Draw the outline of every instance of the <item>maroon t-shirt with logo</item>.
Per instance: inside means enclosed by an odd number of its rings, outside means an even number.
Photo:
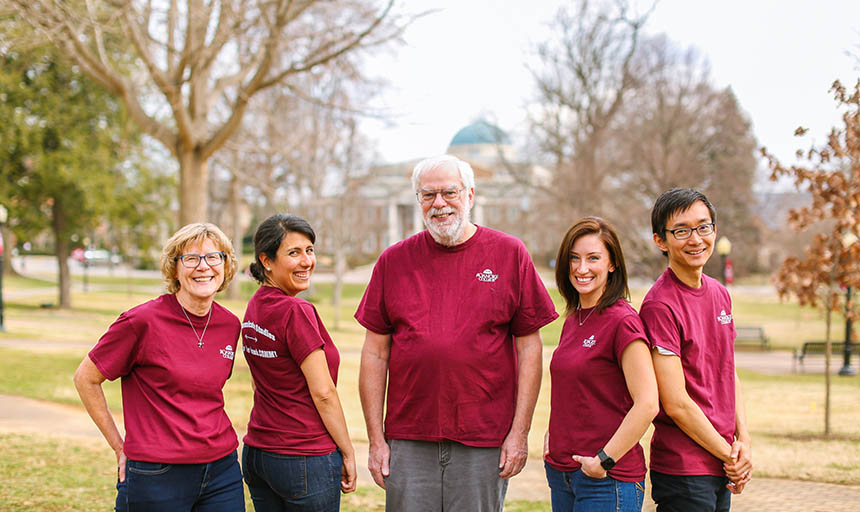
[[[682,283],[668,267],[645,297],[639,313],[653,348],[661,347],[681,357],[687,392],[722,437],[729,443],[733,442],[736,429],[734,343],[736,333],[731,311],[731,299],[727,289],[714,279],[702,274],[702,286],[697,289]],[[705,475],[724,476],[723,463],[685,434],[664,411],[662,407],[654,422],[655,428],[650,451],[650,468],[661,473],[676,475]]]
[[[524,245],[515,237],[479,226],[476,233],[464,243],[449,248],[435,242],[426,230],[396,244],[385,251],[375,265],[371,279],[355,315],[360,324],[374,333],[391,335],[385,432],[386,438],[432,441],[450,440],[477,447],[499,447],[510,430],[514,411],[517,377],[514,337],[530,334],[555,319],[558,315]]]
[[[126,433],[123,450],[131,460],[177,464],[207,463],[225,456],[238,447],[238,439],[224,408],[222,389],[232,371],[239,330],[239,318],[213,301],[211,316],[196,316],[189,312],[186,317],[174,294],[166,294],[123,313],[110,327],[88,356],[107,380],[121,379],[124,424]],[[199,345],[188,319],[198,334],[203,334],[203,348]]]
[[[244,443],[250,446],[280,454],[313,456],[331,453],[336,449],[336,445],[327,430],[314,404],[304,375],[300,366],[307,356],[316,349],[323,349],[332,380],[336,383],[340,356],[313,305],[303,299],[290,296],[281,290],[270,286],[261,286],[248,304],[242,326],[242,347],[255,384],[254,403]]]
[[[550,364],[551,382],[551,410],[549,424],[549,453],[545,460],[554,468],[563,471],[574,471],[580,468],[580,464],[572,459],[571,455],[595,456],[606,444],[616,431],[633,404],[622,369],[621,359],[624,349],[632,342],[646,339],[643,326],[635,310],[623,298],[597,314],[592,314],[593,308],[585,309],[568,317],[563,327],[558,346],[554,352]],[[645,464],[642,446],[637,442],[630,450],[616,461],[617,465],[607,473],[617,480],[634,482],[644,480]],[[579,325],[579,317],[584,318],[583,325]]]

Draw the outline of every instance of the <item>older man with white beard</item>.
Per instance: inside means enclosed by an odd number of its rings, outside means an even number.
[[[542,346],[539,330],[558,316],[522,241],[506,234],[471,223],[469,213],[475,198],[474,174],[469,164],[452,156],[445,155],[420,161],[413,171],[412,181],[427,229],[388,248],[380,257],[355,316],[366,329],[359,381],[361,398],[370,442],[368,467],[376,483],[386,491],[386,511],[502,511],[508,479],[521,471],[527,460],[527,437],[540,385],[542,366]]]

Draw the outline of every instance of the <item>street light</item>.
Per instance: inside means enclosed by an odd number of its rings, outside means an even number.
[[[83,258],[83,291],[84,293],[88,292],[88,271],[89,263],[88,252],[91,248],[90,247],[90,240],[88,237],[84,237],[82,241],[84,247]]]
[[[852,376],[856,374],[855,370],[851,366],[850,362],[852,349],[851,344],[852,321],[850,317],[852,294],[852,286],[846,286],[845,309],[845,342],[843,350],[843,367],[839,370],[838,374],[844,376]],[[851,232],[844,234],[841,240],[843,246],[846,250],[858,241],[858,237]]]
[[[4,317],[4,307],[2,295],[2,281],[4,260],[4,250],[2,234],[2,225],[6,223],[8,215],[7,209],[2,205],[0,205],[0,331],[5,332]]]
[[[721,271],[720,270],[721,281],[724,286],[726,285],[726,260],[731,251],[732,245],[731,241],[726,236],[722,236],[716,243],[716,251],[720,257]]]

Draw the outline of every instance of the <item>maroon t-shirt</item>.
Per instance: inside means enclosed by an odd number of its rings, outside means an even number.
[[[242,325],[242,347],[255,384],[254,403],[244,444],[280,454],[299,455],[323,455],[335,451],[336,445],[327,430],[314,404],[304,375],[300,366],[309,354],[319,348],[323,349],[332,380],[336,383],[340,358],[336,348],[313,305],[303,299],[289,296],[280,289],[269,286],[261,286],[248,304]]]
[[[355,315],[360,324],[375,333],[392,335],[389,364],[387,407],[384,432],[387,438],[432,441],[450,440],[477,447],[499,447],[511,428],[515,403],[517,376],[514,337],[531,334],[558,316],[524,245],[515,237],[479,226],[476,232],[467,242],[449,248],[435,242],[426,230],[396,244],[385,251],[375,265],[371,279]]]
[[[202,333],[210,316],[185,315],[174,294],[165,294],[121,314],[90,352],[89,357],[107,380],[121,379],[124,422],[126,434],[123,450],[131,460],[177,464],[207,463],[225,456],[238,447],[237,436],[225,411],[222,389],[232,371],[239,330],[238,318],[217,303],[212,304],[211,318],[203,336],[204,347],[200,348],[189,321],[193,323],[198,335]]]
[[[633,404],[622,369],[621,358],[624,349],[632,342],[646,339],[642,323],[635,311],[626,301],[620,299],[598,314],[590,308],[582,310],[583,326],[579,325],[580,314],[575,313],[567,318],[550,364],[551,382],[551,410],[549,424],[549,453],[545,460],[554,468],[563,471],[574,471],[582,466],[572,459],[572,455],[594,456],[613,436]],[[646,473],[642,447],[637,442],[629,451],[617,460],[617,465],[607,474],[620,481],[641,481]]]
[[[736,429],[734,343],[736,333],[731,310],[731,299],[727,289],[714,279],[702,274],[702,286],[697,289],[682,283],[668,267],[645,297],[639,313],[653,348],[661,347],[681,357],[687,392],[722,437],[729,443],[733,442]],[[650,468],[661,473],[676,475],[705,475],[724,476],[723,463],[685,434],[664,411],[662,407],[654,422],[655,428],[650,451]]]

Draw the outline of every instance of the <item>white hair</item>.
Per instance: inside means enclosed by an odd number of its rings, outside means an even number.
[[[467,190],[471,190],[475,188],[474,172],[470,165],[466,162],[454,156],[445,154],[427,158],[417,163],[413,170],[411,179],[414,191],[417,193],[419,188],[421,175],[425,172],[440,167],[447,167],[451,166],[457,169],[461,181]]]

